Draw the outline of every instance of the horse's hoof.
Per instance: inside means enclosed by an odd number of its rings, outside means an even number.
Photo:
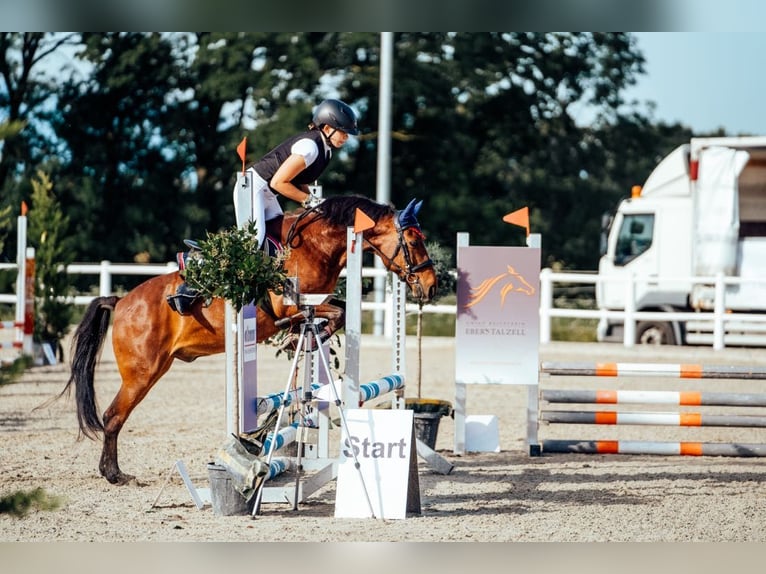
[[[105,477],[109,483],[119,486],[122,486],[136,480],[134,476],[120,472],[113,476],[105,476]]]

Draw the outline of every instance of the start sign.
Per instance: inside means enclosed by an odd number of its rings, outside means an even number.
[[[345,412],[349,435],[343,437],[341,442],[336,493],[335,517],[399,519],[405,518],[408,510],[408,489],[410,485],[411,465],[417,464],[413,426],[413,410],[350,409]],[[417,489],[417,470],[415,465],[414,473]]]

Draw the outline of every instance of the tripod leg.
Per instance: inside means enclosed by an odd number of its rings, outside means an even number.
[[[307,416],[306,410],[307,398],[310,400],[311,396],[312,358],[311,350],[312,346],[312,330],[307,330],[307,334],[304,338],[304,384],[303,388],[304,394],[300,404],[297,449],[295,489],[293,503],[293,510],[298,510],[300,487],[302,468],[303,435]]]
[[[284,412],[291,385],[297,372],[297,367],[300,356],[300,349],[305,337],[303,331],[301,331],[296,352],[286,384],[274,429],[271,434],[272,438],[270,442],[267,458],[267,465],[269,470],[261,482],[256,488],[256,498],[252,513],[253,518],[260,513],[260,508],[264,485],[270,471],[273,454],[276,449],[277,438]]]

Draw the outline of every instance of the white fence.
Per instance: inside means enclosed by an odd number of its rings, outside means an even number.
[[[117,264],[107,261],[103,261],[99,264],[72,264],[66,267],[67,273],[72,274],[99,275],[99,296],[107,296],[113,294],[112,277],[116,275],[135,275],[154,276],[176,271],[179,267],[173,261],[166,264]],[[390,285],[388,282],[384,300],[379,302],[362,301],[362,311],[382,311],[384,315],[384,329],[382,335],[392,337],[393,323],[393,318],[390,314],[393,308]],[[426,313],[440,313],[455,314],[455,305],[426,305],[422,310]],[[385,277],[389,274],[384,268],[363,268],[362,277]],[[76,305],[88,305],[96,296],[94,295],[76,295],[73,300]],[[406,312],[418,312],[418,305],[409,302],[406,306]],[[345,277],[345,270],[342,270],[341,277]]]
[[[745,285],[750,284],[766,284],[766,277],[741,278],[735,277],[727,277],[722,274],[711,277],[670,277],[664,280],[669,283],[675,282],[715,284],[713,311],[671,312],[636,311],[636,285],[650,281],[657,282],[656,278],[651,279],[636,277],[601,277],[594,273],[554,272],[550,269],[542,269],[540,276],[540,342],[546,343],[551,341],[551,318],[556,317],[607,320],[617,320],[624,323],[623,344],[626,348],[634,346],[636,335],[636,326],[639,321],[660,321],[713,322],[712,347],[717,350],[724,348],[724,334],[727,324],[735,323],[746,326],[742,330],[749,328],[766,332],[766,314],[746,313],[727,313],[725,303],[725,293],[726,285],[733,284]],[[593,284],[597,289],[600,281],[620,281],[625,283],[627,308],[621,311],[602,309],[573,309],[554,306],[553,283],[570,284]]]
[[[746,279],[720,276],[696,279],[715,284],[715,304],[713,312],[642,312],[635,309],[636,284],[642,280],[634,277],[630,280],[619,278],[626,283],[627,300],[634,303],[622,311],[612,311],[605,309],[577,309],[555,305],[554,285],[592,285],[597,288],[599,281],[615,279],[599,277],[596,273],[578,272],[555,272],[546,268],[540,273],[540,343],[551,342],[551,322],[554,317],[622,321],[624,325],[624,347],[633,347],[635,340],[636,326],[639,321],[653,320],[658,321],[713,321],[713,349],[724,349],[724,330],[728,322],[759,324],[766,330],[766,314],[730,314],[725,311],[725,288],[726,284],[766,283],[766,277]],[[67,273],[74,274],[99,275],[99,296],[113,295],[112,279],[114,275],[134,275],[153,276],[175,271],[177,267],[176,263],[158,264],[124,264],[103,261],[99,264],[72,264],[67,267]],[[393,321],[390,315],[392,309],[390,288],[387,288],[385,299],[380,302],[363,301],[361,309],[367,311],[382,311],[384,315],[384,336],[391,336]],[[455,305],[434,305],[423,306],[422,312],[455,315],[456,311]],[[388,271],[376,268],[363,268],[363,277],[385,277]],[[73,300],[76,305],[87,305],[96,295],[76,295]],[[407,303],[407,313],[418,312],[418,305]],[[687,282],[691,279],[679,277],[674,280]],[[0,294],[0,302],[4,296]]]

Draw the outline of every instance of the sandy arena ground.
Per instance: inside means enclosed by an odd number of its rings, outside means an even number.
[[[501,452],[453,455],[454,421],[442,418],[435,450],[455,466],[449,475],[434,473],[422,460],[418,460],[422,514],[402,520],[334,519],[335,482],[330,482],[295,511],[289,504],[266,503],[260,516],[216,516],[209,506],[198,510],[177,473],[155,503],[174,461],[183,460],[196,486],[208,487],[207,465],[225,439],[224,358],[221,354],[188,364],[177,363],[133,413],[120,437],[120,464],[137,479],[124,487],[111,486],[97,473],[101,442],[78,441],[74,399],[61,399],[42,409],[34,409],[61,391],[68,377],[67,365],[32,368],[17,383],[0,388],[0,495],[41,487],[64,502],[57,511],[33,510],[23,519],[0,514],[0,542],[151,542],[155,541],[322,542],[766,542],[766,458],[672,457],[640,455],[553,455],[529,457],[525,448],[527,388],[507,386],[473,386],[468,388],[468,414],[497,414]],[[766,352],[746,349],[626,349],[617,345],[554,343],[540,348],[540,361],[627,361],[700,363],[706,365],[766,365]],[[699,440],[766,444],[766,429],[703,429],[639,427],[583,427],[540,427],[539,438],[626,438],[642,440]],[[424,342],[422,396],[454,401],[454,349],[452,339],[427,338]],[[542,378],[544,386],[574,387],[686,389],[762,391],[764,381],[592,380]],[[380,338],[364,337],[361,380],[370,380],[391,373],[391,346]],[[273,347],[259,349],[259,394],[282,391],[289,368],[286,358],[275,358]],[[120,383],[109,340],[97,371],[97,390],[102,410],[110,402]],[[408,380],[414,380],[416,361],[413,338],[408,339]],[[412,384],[405,396],[416,396]]]

